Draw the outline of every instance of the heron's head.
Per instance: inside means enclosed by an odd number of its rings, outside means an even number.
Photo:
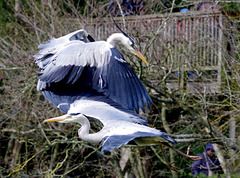
[[[81,114],[72,114],[74,115],[65,114],[65,115],[57,117],[44,120],[44,122],[52,122],[67,123],[78,123],[82,124],[83,120],[84,120],[83,117],[85,117]]]
[[[111,46],[115,47],[117,43],[118,44],[122,44],[123,45],[130,50],[130,52],[136,55],[141,59],[147,64],[147,62],[143,55],[141,53],[138,49],[133,39],[124,33],[115,33],[111,35],[107,40],[107,41]]]

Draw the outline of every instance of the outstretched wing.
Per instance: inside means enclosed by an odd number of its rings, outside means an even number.
[[[41,51],[34,56],[40,68],[39,79],[37,87],[38,90],[48,90],[52,91],[52,87],[58,84],[58,91],[67,86],[71,91],[71,87],[82,87],[95,90],[100,93],[102,93],[114,101],[121,104],[124,107],[128,109],[135,110],[138,114],[139,110],[139,106],[144,112],[144,104],[149,108],[152,101],[148,93],[143,85],[129,65],[125,61],[123,57],[115,48],[111,48],[106,42],[102,41],[91,43],[85,43],[85,41],[76,40],[74,39],[81,39],[76,35],[71,35],[52,40],[44,44],[40,45]],[[70,41],[71,37],[74,40]],[[80,32],[76,33],[80,35]]]
[[[107,90],[104,90],[104,94],[110,98],[117,102],[121,101],[120,102],[123,106],[127,106],[128,109],[135,110],[138,114],[139,110],[139,106],[145,113],[144,107],[144,103],[148,108],[150,108],[150,104],[152,104],[152,100],[144,86],[130,66],[125,62],[125,60],[118,50],[114,48],[111,48],[111,53],[112,53],[110,62],[107,65],[108,75],[106,75],[107,87],[108,85]]]
[[[76,114],[80,113],[88,117],[92,118],[97,119],[102,122],[104,126],[108,127],[108,125],[113,123],[113,124],[117,121],[124,121],[146,125],[147,124],[147,120],[134,112],[132,110],[126,109],[121,105],[117,103],[103,95],[100,95],[97,93],[86,91],[87,92],[82,92],[82,97],[77,100],[76,100],[70,105],[70,109],[68,110],[68,114]]]
[[[96,92],[95,91],[83,90],[82,89],[78,90],[77,89],[74,91],[67,91],[67,90],[62,93],[58,91],[52,92],[54,91],[44,90],[43,95],[48,98],[50,103],[59,108],[63,113],[67,113],[71,115],[75,115],[81,113],[87,117],[99,120],[103,125],[107,125],[112,122],[119,120],[122,120],[146,125],[148,121],[131,110],[126,109],[121,105],[108,98],[107,97]]]
[[[81,41],[85,43],[92,42],[96,41],[89,35],[88,35],[86,31],[82,29],[75,31],[59,38],[52,38],[49,40],[40,44],[38,47],[40,49],[39,53],[35,54],[34,57],[36,60],[36,62],[40,69],[44,68],[45,66],[51,62],[52,62],[52,58],[51,57],[55,54],[58,49],[64,46],[68,43],[72,41]]]
[[[134,123],[127,122],[121,121],[116,121],[115,123],[111,123],[111,127],[112,127],[111,131],[107,133],[105,137],[103,138],[103,142],[101,152],[103,154],[106,152],[111,152],[114,148],[118,148],[122,146],[123,145],[127,145],[129,142],[134,141],[136,145],[147,145],[156,144],[156,142],[168,141],[174,144],[178,143],[164,132],[162,132],[156,129]]]

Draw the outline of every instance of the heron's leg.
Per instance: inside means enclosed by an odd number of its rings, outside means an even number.
[[[186,154],[177,149],[173,147],[167,143],[160,143],[172,149],[178,153],[182,155],[195,161],[195,160],[199,160],[203,158],[199,156],[194,156]]]
[[[176,172],[179,172],[180,169],[176,167],[175,167],[171,165],[175,162],[170,163],[167,158],[165,154],[164,150],[161,143],[158,143],[158,145],[159,145],[163,155],[166,162],[170,168],[171,169]]]

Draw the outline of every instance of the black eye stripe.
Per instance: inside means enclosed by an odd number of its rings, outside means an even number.
[[[72,113],[69,115],[73,116],[78,115],[81,113]]]
[[[133,46],[135,43],[131,37],[127,36],[131,42]]]

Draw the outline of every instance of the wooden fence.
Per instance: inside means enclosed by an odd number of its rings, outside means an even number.
[[[195,67],[201,67],[206,70],[207,69],[218,68],[219,62],[221,58],[223,32],[222,17],[222,13],[195,13],[191,12],[189,13],[176,13],[168,15],[156,15],[134,16],[126,16],[125,19],[126,33],[133,37],[137,37],[140,43],[139,45],[150,54],[150,58],[155,61],[159,60],[162,61],[163,66],[168,65],[171,61],[166,59],[165,55],[169,55],[170,50],[178,63],[183,52],[187,58],[185,58],[186,62],[190,68]],[[85,24],[85,29],[93,36],[99,40],[105,39],[114,32],[120,32],[114,25],[111,19],[106,18],[101,20],[101,22],[92,22]],[[124,28],[124,24],[122,16],[115,19],[123,30]],[[150,49],[145,49],[149,46],[150,45]],[[151,45],[152,41],[154,45]],[[157,55],[151,55],[155,53]]]
[[[205,12],[190,12],[188,13],[180,13],[148,15],[140,16],[133,16],[119,17],[115,18],[120,27],[133,38],[140,48],[140,51],[144,53],[151,66],[160,66],[173,72],[180,71],[198,71],[215,70],[217,83],[220,87],[221,81],[221,66],[222,62],[223,36],[223,17],[221,13],[217,12],[213,13]],[[99,20],[95,19],[84,24],[84,28],[97,40],[105,40],[113,33],[120,32],[115,26],[110,18],[103,18]]]

